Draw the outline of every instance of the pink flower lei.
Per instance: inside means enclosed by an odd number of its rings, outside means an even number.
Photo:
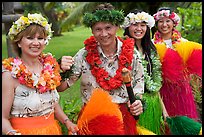
[[[22,84],[28,86],[26,87],[34,88],[38,89],[38,92],[41,93],[47,92],[47,91],[56,89],[56,87],[60,85],[61,76],[60,75],[60,68],[55,58],[53,58],[51,54],[41,54],[39,57],[40,62],[43,64],[43,69],[40,76],[35,76],[37,75],[33,73],[28,70],[21,59],[17,57],[18,58],[11,58],[5,59],[2,61],[2,65],[3,65],[5,69],[9,70],[14,78],[17,78],[21,85]]]
[[[100,64],[102,64],[102,60],[101,62],[100,57],[97,48],[97,42],[94,37],[95,36],[91,36],[91,37],[87,39],[84,41],[85,47],[88,53],[86,57],[87,62],[89,63],[91,67],[90,67],[92,75],[96,78],[96,82],[104,89],[108,91],[121,87],[123,82],[121,73],[123,68],[127,68],[130,70],[132,69],[131,65],[133,57],[134,49],[134,40],[129,38],[130,39],[122,40],[122,39],[118,37],[123,43],[122,48],[122,50],[120,54],[118,63],[118,68],[114,77],[111,77],[106,70],[102,67],[100,67]]]

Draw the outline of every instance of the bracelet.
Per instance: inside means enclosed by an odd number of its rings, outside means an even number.
[[[5,134],[8,135],[11,133],[14,133],[11,135],[14,135],[17,131],[12,129],[10,130]]]

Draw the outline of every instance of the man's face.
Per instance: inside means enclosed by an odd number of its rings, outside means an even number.
[[[115,44],[116,31],[117,33],[118,28],[117,26],[110,24],[112,23],[104,22],[99,22],[95,23],[92,27],[92,33],[96,39],[100,44],[102,46],[109,46],[113,44],[114,42]]]

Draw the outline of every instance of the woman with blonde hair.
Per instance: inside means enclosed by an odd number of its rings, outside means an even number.
[[[14,51],[18,57],[11,57],[3,60],[2,63],[2,133],[8,135],[19,135],[17,134],[26,135],[61,135],[62,133],[61,129],[58,122],[55,118],[65,125],[71,133],[77,132],[77,126],[73,124],[62,110],[58,103],[59,101],[59,95],[56,88],[60,83],[61,77],[59,73],[60,68],[56,60],[50,53],[46,54],[43,51],[48,43],[48,41],[51,37],[52,32],[51,30],[51,26],[44,17],[40,14],[28,14],[28,16],[21,16],[18,20],[14,22],[9,31],[8,36],[12,43]]]

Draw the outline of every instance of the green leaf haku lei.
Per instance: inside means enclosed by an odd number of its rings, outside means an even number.
[[[155,52],[151,50],[151,54],[150,57],[152,60],[152,65],[153,65],[152,69],[152,73],[149,75],[147,71],[147,66],[148,62],[145,59],[141,57],[142,61],[142,64],[144,68],[144,76],[146,87],[147,88],[149,92],[158,92],[160,89],[162,85],[161,67],[161,64],[159,59]]]
[[[90,27],[96,23],[97,22],[110,22],[114,25],[122,25],[124,21],[124,13],[123,11],[113,10],[97,10],[93,13],[85,13],[84,17],[83,18],[83,22],[86,27]]]

